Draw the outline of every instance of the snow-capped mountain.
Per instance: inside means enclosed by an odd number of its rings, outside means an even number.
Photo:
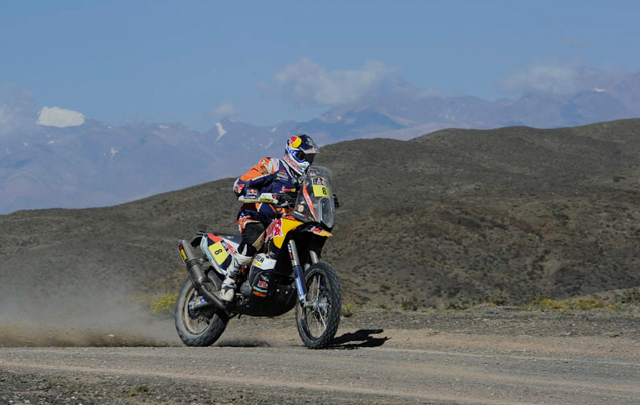
[[[563,96],[540,93],[526,93],[521,98],[490,101],[468,96],[413,96],[364,102],[339,106],[308,122],[285,121],[268,127],[261,127],[227,119],[220,120],[208,131],[201,133],[179,124],[162,123],[113,127],[96,121],[79,112],[45,107],[34,116],[23,117],[19,120],[8,121],[12,106],[0,106],[0,215],[21,209],[60,207],[69,208],[111,205],[220,178],[238,176],[264,156],[281,157],[287,137],[295,133],[306,133],[313,136],[320,146],[348,139],[379,137],[408,139],[448,127],[487,129],[508,126],[529,126],[541,128],[572,126],[617,119],[640,117],[640,72],[625,77],[608,88],[598,88]]]

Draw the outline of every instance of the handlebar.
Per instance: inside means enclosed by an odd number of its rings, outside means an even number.
[[[263,193],[256,197],[250,197],[242,196],[238,197],[238,201],[245,203],[267,203],[276,204],[278,201],[277,194],[269,193]]]
[[[296,196],[295,194],[287,193],[263,193],[256,197],[239,196],[238,201],[245,203],[263,203],[272,204],[278,207],[282,208],[286,208],[291,206],[295,203]]]

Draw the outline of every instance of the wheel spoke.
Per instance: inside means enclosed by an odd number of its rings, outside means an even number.
[[[318,313],[317,317],[320,322],[322,326],[321,330],[319,327],[320,335],[326,328],[325,316],[323,316],[323,314],[318,311]]]
[[[313,264],[307,271],[306,279],[307,293],[307,303],[296,308],[298,329],[302,339],[307,347],[316,349],[327,347],[337,330],[340,319],[339,314],[340,290],[339,282],[332,268],[327,263]]]
[[[313,278],[310,281],[308,291],[308,297],[312,303],[312,305],[309,309],[311,313],[307,317],[311,324],[309,329],[313,329],[315,333],[312,333],[316,338],[321,336],[327,328],[327,313],[325,308],[326,302],[321,302],[321,299],[327,297],[321,297],[321,292],[324,286],[322,274],[315,274]]]
[[[194,287],[190,278],[185,280],[178,296],[175,317],[175,323],[176,329],[181,340],[188,346],[208,346],[214,343],[225,330],[228,320],[224,313],[217,312],[209,306],[202,306],[203,298]],[[214,288],[218,285],[217,280],[212,280],[210,288]]]
[[[193,318],[189,312],[189,304],[195,300],[199,297],[196,293],[194,288],[188,295],[185,301],[184,311],[184,315],[185,324],[190,332],[194,334],[199,334],[206,330],[210,323],[211,323],[211,319],[204,315],[200,315],[194,318]]]

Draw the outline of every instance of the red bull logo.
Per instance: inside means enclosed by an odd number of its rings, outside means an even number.
[[[300,137],[293,135],[289,140],[289,146],[290,146],[294,148],[298,148],[302,143],[302,139]]]
[[[272,239],[276,237],[283,237],[284,235],[282,230],[281,219],[279,219],[271,223],[267,229],[267,239]]]

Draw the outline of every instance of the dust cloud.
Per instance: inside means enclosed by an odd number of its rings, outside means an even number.
[[[78,289],[76,283],[56,283],[55,289],[50,281],[45,289],[37,283],[28,288],[23,285],[18,286],[0,285],[0,347],[41,347],[106,346],[173,346],[181,344],[171,318],[155,316],[149,313],[148,306],[135,299],[136,293],[125,288],[110,286],[84,286]]]

